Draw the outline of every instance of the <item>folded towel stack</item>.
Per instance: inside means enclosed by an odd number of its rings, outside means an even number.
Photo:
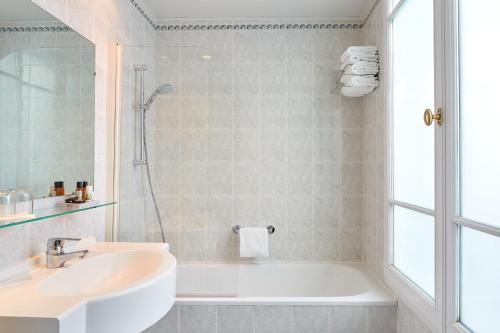
[[[374,46],[352,46],[348,48],[342,55],[340,59],[341,63],[347,62],[350,58],[354,57],[361,58],[362,61],[378,61],[378,48]]]
[[[338,83],[344,84],[344,86],[341,91],[344,96],[351,97],[360,97],[371,93],[379,84],[376,74],[379,72],[378,53],[378,48],[374,46],[351,46],[344,52],[340,58],[341,64],[342,62],[341,68],[344,72]]]

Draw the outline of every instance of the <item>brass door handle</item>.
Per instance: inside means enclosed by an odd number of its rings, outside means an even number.
[[[424,122],[427,126],[431,126],[434,120],[436,120],[437,125],[440,126],[441,126],[442,120],[442,110],[440,107],[434,115],[431,110],[432,109],[426,109],[423,116]]]

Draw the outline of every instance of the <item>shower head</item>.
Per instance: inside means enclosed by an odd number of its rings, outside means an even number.
[[[144,105],[143,105],[146,110],[150,108],[151,105],[154,101],[158,95],[164,95],[170,93],[173,89],[173,87],[169,84],[163,84],[156,88]]]

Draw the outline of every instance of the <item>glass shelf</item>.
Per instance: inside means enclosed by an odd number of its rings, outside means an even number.
[[[47,219],[61,216],[84,211],[98,208],[113,205],[117,202],[95,201],[90,201],[83,204],[59,204],[53,207],[41,209],[34,210],[32,214],[21,215],[16,218],[14,217],[0,217],[0,229],[22,224],[40,221]]]

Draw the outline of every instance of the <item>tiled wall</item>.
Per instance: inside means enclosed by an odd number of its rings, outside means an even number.
[[[37,4],[68,26],[85,36],[89,40],[94,43],[96,48],[95,113],[95,139],[96,145],[94,155],[94,179],[97,199],[106,199],[106,190],[108,183],[112,181],[107,175],[109,170],[113,166],[105,164],[109,147],[107,132],[111,125],[107,110],[109,99],[114,98],[114,90],[108,90],[110,80],[115,79],[109,77],[109,45],[117,42],[128,43],[144,44],[149,36],[154,36],[151,24],[145,20],[143,15],[134,7],[134,3],[127,0],[70,0],[66,1],[50,0],[32,0]],[[88,213],[34,223],[0,230],[0,258],[4,259],[0,263],[0,267],[5,266],[34,254],[45,246],[46,237],[72,235],[76,237],[87,235],[80,229],[88,230],[93,229],[92,233],[100,240],[104,240],[105,220],[104,209],[99,209],[92,213]],[[12,249],[16,249],[17,255],[11,256]],[[44,235],[32,239],[28,235]],[[61,227],[64,222],[65,226]]]
[[[172,250],[180,261],[238,261],[238,240],[231,230],[231,225],[254,226],[274,225],[277,231],[270,238],[270,261],[327,261],[338,260],[357,261],[361,259],[362,164],[363,116],[361,99],[344,99],[337,93],[331,94],[339,67],[338,57],[347,46],[360,43],[360,29],[341,29],[197,30],[159,31],[157,35],[157,84],[169,82],[174,86],[174,94],[159,98],[156,107],[156,189]],[[162,23],[171,25],[196,23],[168,21]],[[203,21],[208,25],[221,22]]]
[[[68,191],[74,188],[77,180],[86,180],[93,184],[94,132],[94,46],[75,32],[61,29],[61,31],[49,32],[42,31],[28,32],[0,32],[0,120],[0,156],[5,157],[0,160],[0,185],[7,188],[28,187],[38,196],[46,196],[50,185],[57,180],[64,180]],[[17,26],[24,27],[23,23],[10,22],[9,27]],[[43,23],[48,27],[57,27],[57,24]]]
[[[96,210],[91,210],[65,216],[11,227],[4,229],[0,229],[0,270],[10,265],[39,254],[46,250],[47,239],[54,237],[72,237],[79,238],[93,235],[99,240],[104,240],[104,230],[103,223],[105,210],[103,208]]]
[[[161,320],[153,326],[145,331],[145,333],[249,333],[257,332],[262,333],[276,333],[346,333],[350,332],[363,333],[396,333],[396,306],[266,306],[262,305],[252,306],[196,306],[183,305],[175,307]]]
[[[363,210],[364,214],[363,221],[363,261],[379,280],[383,280],[385,234],[384,233],[387,214],[387,183],[386,173],[387,153],[386,148],[387,136],[386,73],[385,65],[386,37],[386,0],[380,0],[376,6],[361,30],[361,38],[362,44],[378,46],[381,68],[379,76],[380,86],[371,94],[363,98],[363,193],[364,197]]]
[[[139,72],[134,71],[134,65],[147,65],[147,69],[144,74],[145,94],[146,100],[156,87],[155,54],[156,49],[152,47],[134,46],[124,45],[123,50],[122,79],[121,135],[120,160],[120,207],[118,231],[118,240],[142,242],[146,241],[160,241],[157,224],[157,219],[149,190],[145,165],[134,165],[134,159],[140,159],[139,148],[141,144],[139,127],[141,121],[137,106],[140,102],[140,87]],[[157,115],[154,104],[146,113],[146,125],[148,160],[152,167],[155,163],[155,147],[154,126]]]

